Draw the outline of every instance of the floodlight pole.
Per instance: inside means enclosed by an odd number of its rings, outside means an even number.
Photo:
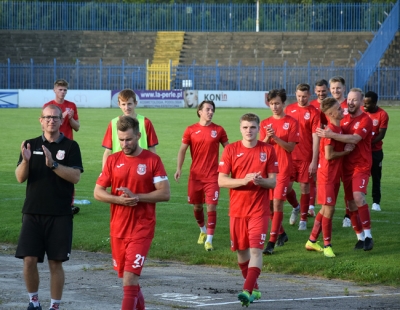
[[[259,32],[259,0],[257,0],[256,9],[256,32]]]

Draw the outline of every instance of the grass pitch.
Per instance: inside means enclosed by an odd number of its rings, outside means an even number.
[[[278,272],[290,274],[302,274],[351,280],[361,283],[376,283],[400,286],[400,249],[397,229],[400,227],[400,212],[399,205],[400,179],[397,135],[400,128],[400,109],[392,108],[385,108],[390,117],[389,127],[384,142],[384,151],[381,212],[371,211],[372,223],[372,232],[375,243],[374,250],[367,252],[353,250],[356,238],[352,228],[342,228],[342,220],[344,213],[342,189],[339,196],[333,223],[332,245],[337,258],[325,258],[322,253],[308,252],[304,248],[314,221],[309,219],[307,231],[298,231],[296,226],[288,225],[291,207],[285,203],[284,225],[290,241],[284,246],[276,249],[273,255],[264,257],[263,277],[267,277],[269,272]],[[187,180],[191,159],[188,151],[179,184],[172,179],[176,168],[176,159],[184,128],[198,121],[195,110],[185,109],[138,109],[138,113],[145,115],[153,121],[159,140],[157,151],[163,161],[171,183],[171,198],[169,202],[157,204],[157,219],[156,234],[149,255],[152,259],[176,260],[191,264],[204,264],[237,268],[236,255],[230,251],[228,211],[229,203],[227,189],[221,189],[218,211],[217,227],[213,243],[215,250],[207,253],[203,246],[197,244],[199,230],[193,216],[192,206],[187,204]],[[74,231],[73,248],[91,251],[109,252],[109,205],[93,200],[93,190],[100,171],[103,151],[101,144],[108,122],[120,113],[119,109],[78,109],[81,128],[74,136],[81,149],[85,171],[76,187],[76,199],[87,199],[91,201],[91,205],[82,205],[80,213],[74,218]],[[22,141],[40,135],[40,109],[1,109],[1,127],[0,136],[3,147],[0,164],[1,185],[0,204],[0,242],[17,243],[21,222],[21,210],[25,195],[26,184],[17,183],[14,173]],[[243,113],[252,112],[257,114],[263,119],[272,115],[268,109],[217,109],[213,122],[223,126],[227,132],[230,142],[240,140],[239,118]],[[371,196],[367,196],[368,204],[372,204]]]

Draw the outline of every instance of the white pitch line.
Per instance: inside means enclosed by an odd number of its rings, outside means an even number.
[[[366,294],[360,295],[346,296],[342,296],[320,297],[311,297],[303,298],[281,299],[260,300],[254,301],[255,305],[257,303],[278,302],[299,301],[323,300],[330,299],[340,299],[355,298],[376,297],[391,296],[400,295],[400,293],[386,293],[384,294]],[[220,306],[224,305],[235,304],[239,302],[237,301],[233,302],[228,302],[209,304],[203,304],[195,306],[195,307]]]

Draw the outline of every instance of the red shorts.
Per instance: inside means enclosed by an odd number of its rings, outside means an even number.
[[[295,181],[299,183],[311,183],[313,179],[313,177],[309,175],[309,170],[310,162],[306,162],[297,160],[293,160],[293,167],[292,171],[291,180],[292,182]]]
[[[151,245],[152,239],[144,238],[139,239],[129,238],[119,238],[111,237],[111,245],[113,265],[114,269],[118,272],[118,277],[122,278],[124,271],[130,272],[140,276],[146,257]]]
[[[330,206],[335,206],[340,186],[340,183],[332,184],[333,183],[327,184],[319,184],[318,182],[318,187],[317,198],[318,204]]]
[[[204,182],[200,180],[195,180],[189,179],[188,184],[188,202],[191,204],[203,204],[205,203],[211,205],[218,205],[219,191],[220,189],[218,185],[218,181],[212,182],[210,181]]]
[[[249,248],[254,248],[263,249],[266,238],[266,234],[268,230],[269,218],[267,215],[262,217],[252,218],[244,218],[230,217],[230,228],[231,250],[234,251],[241,250],[245,250]]]
[[[276,183],[276,185],[274,189],[273,190],[273,196],[271,200],[274,199],[278,199],[284,201],[286,201],[287,197],[286,198],[287,191],[290,181],[290,176],[285,176],[281,178],[280,179],[279,174],[277,174]]]
[[[370,175],[369,173],[357,172],[359,173],[347,174],[343,174],[342,177],[344,187],[345,197],[346,201],[350,201],[354,200],[353,192],[361,192],[365,194],[367,194],[367,189]]]

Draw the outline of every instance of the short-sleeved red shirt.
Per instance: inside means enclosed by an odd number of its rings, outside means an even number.
[[[113,154],[108,157],[102,172],[95,183],[104,187],[111,187],[111,195],[121,195],[116,189],[120,187],[127,187],[134,193],[148,193],[155,190],[154,181],[154,177],[166,177],[166,172],[163,164],[159,156],[147,150],[143,150],[137,157],[128,157],[121,151]],[[156,220],[155,211],[155,203],[138,202],[137,206],[131,207],[111,204],[110,235],[117,238],[130,238],[134,237],[153,238]],[[131,234],[135,229],[138,231],[138,224],[140,228],[139,231],[144,232],[139,236]]]
[[[320,114],[318,110],[313,106],[309,105],[304,107],[300,107],[297,102],[286,107],[285,114],[289,115],[298,121],[299,131],[299,142],[296,146],[292,153],[292,159],[304,162],[311,162],[313,154],[313,141],[312,134],[316,132],[316,128],[318,128],[320,124]]]
[[[373,113],[364,111],[364,107],[362,107],[362,110],[371,118],[373,126],[373,136],[372,141],[374,138],[374,136],[378,135],[380,129],[387,129],[388,127],[389,117],[386,111],[385,112],[382,108],[378,107],[377,111]],[[372,151],[375,151],[382,150],[383,141],[381,140],[374,144],[372,144]]]
[[[182,143],[189,145],[192,161],[190,172],[190,179],[195,180],[202,180],[203,182],[212,181],[216,181],[218,178],[219,145],[228,142],[228,137],[223,127],[212,123],[207,126],[203,126],[197,123],[187,127],[183,134]]]
[[[72,109],[74,112],[73,119],[77,121],[79,119],[78,116],[78,112],[75,103],[65,100],[62,104],[58,103],[54,100],[52,100],[45,104],[44,104],[43,108],[44,108],[49,105],[54,105],[59,107],[63,113],[68,109]],[[64,136],[72,140],[73,140],[73,129],[71,125],[70,124],[68,117],[67,117],[63,119],[63,122],[60,127],[60,133],[61,131],[64,135]]]
[[[275,131],[275,135],[285,142],[293,142],[297,144],[299,140],[298,122],[293,118],[287,115],[280,119],[276,119],[272,116],[268,118],[263,120],[260,125],[260,140],[264,140],[266,136],[266,130],[268,126],[272,126],[273,130]],[[274,147],[279,165],[279,173],[278,177],[282,176],[283,177],[292,175],[292,155],[279,145],[271,138],[268,143],[274,146]]]
[[[360,135],[362,139],[357,143],[354,150],[349,154],[344,157],[343,162],[343,171],[348,173],[353,172],[360,173],[358,172],[368,173],[369,175],[372,164],[371,148],[372,130],[372,121],[365,112],[356,117],[352,117],[348,113],[341,121],[341,127],[343,131],[343,134],[355,134]]]
[[[256,146],[252,148],[246,148],[240,140],[226,146],[223,152],[219,165],[218,172],[230,175],[235,179],[239,179],[244,178],[247,174],[252,173],[261,172],[262,178],[267,178],[269,173],[278,173],[278,164],[274,148],[270,145],[264,142],[258,141]],[[258,186],[251,181],[245,186],[230,189],[230,205],[229,216],[234,217],[239,217],[243,218],[269,216],[269,189]]]
[[[319,184],[333,184],[340,183],[340,178],[342,161],[343,157],[341,157],[331,160],[327,160],[325,157],[325,146],[329,145],[332,146],[334,151],[339,152],[344,151],[344,143],[337,141],[333,139],[325,138],[321,138],[320,143],[319,157],[319,161],[317,173],[317,179]],[[341,127],[330,124],[328,126],[333,132],[337,133],[342,134],[342,130]]]

